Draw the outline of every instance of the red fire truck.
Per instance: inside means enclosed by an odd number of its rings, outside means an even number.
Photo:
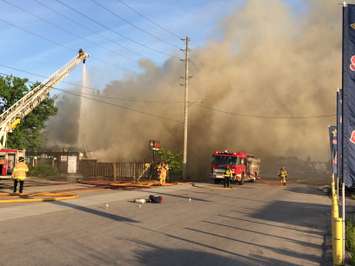
[[[11,178],[11,176],[13,169],[15,165],[18,161],[19,157],[25,157],[25,151],[23,150],[9,149],[0,149],[0,179],[6,179]]]
[[[229,166],[233,173],[233,177],[232,181],[237,182],[242,185],[246,181],[255,182],[259,178],[260,168],[260,164],[261,160],[252,155],[245,152],[230,152],[226,150],[225,152],[216,151],[212,154],[211,169],[211,176],[214,180],[215,183],[220,183],[224,178],[224,173],[228,166]]]

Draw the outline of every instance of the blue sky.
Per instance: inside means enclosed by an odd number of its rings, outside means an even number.
[[[31,75],[8,69],[1,66],[6,65],[47,76],[64,64],[74,56],[78,49],[82,48],[90,53],[92,57],[88,64],[89,71],[93,77],[92,85],[100,88],[112,80],[121,78],[126,71],[139,71],[137,64],[138,60],[147,57],[159,65],[170,56],[178,53],[178,49],[174,46],[182,47],[183,43],[175,36],[160,29],[122,4],[119,0],[95,0],[135,25],[164,40],[163,42],[135,28],[106,11],[90,0],[79,0],[75,1],[65,0],[18,0],[0,0],[0,72],[7,73],[29,78],[33,80],[42,80],[40,76]],[[167,29],[182,36],[189,35],[192,40],[191,44],[192,48],[203,46],[208,40],[219,37],[216,30],[221,19],[232,12],[243,4],[244,0],[123,0],[125,2]],[[69,9],[60,2],[81,12],[106,27],[102,27]],[[80,67],[68,77],[67,81],[80,81]],[[301,7],[301,0],[286,0],[297,10]],[[137,42],[163,52],[162,54],[136,44]],[[13,25],[41,36],[48,40],[31,34],[13,26]],[[132,42],[115,34],[110,31],[114,31],[132,40]],[[69,86],[61,83],[60,87],[65,88]],[[25,10],[21,10],[12,5],[18,6]]]

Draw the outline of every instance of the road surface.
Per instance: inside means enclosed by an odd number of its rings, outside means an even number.
[[[315,188],[297,184],[282,187],[268,184],[247,184],[229,189],[223,189],[218,185],[200,184],[193,186],[187,183],[174,186],[132,191],[110,190],[82,193],[80,199],[60,202],[10,205],[0,205],[0,228],[1,237],[0,254],[0,265],[47,265],[198,265],[328,265],[327,259],[324,255],[324,236],[329,227],[329,199]],[[150,194],[163,195],[163,203],[138,205],[129,201],[139,197],[146,197]]]

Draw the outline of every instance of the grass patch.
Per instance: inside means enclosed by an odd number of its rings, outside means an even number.
[[[355,266],[355,223],[353,217],[352,219],[348,219],[346,222],[346,249],[350,252],[351,256],[351,260],[350,261],[351,265]]]

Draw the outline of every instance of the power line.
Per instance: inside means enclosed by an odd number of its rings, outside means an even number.
[[[84,28],[91,33],[93,33],[92,29],[90,27],[83,23],[81,23],[77,21],[72,19],[71,17],[64,14],[60,12],[56,9],[55,9],[39,0],[32,0],[36,2],[41,6],[44,7],[49,10],[56,14],[61,16],[65,18],[72,23],[78,25],[83,28]],[[95,33],[96,35],[96,32]]]
[[[101,44],[102,43],[99,44],[93,41],[85,36],[81,36],[71,31],[69,31],[61,26],[31,12],[21,7],[6,0],[0,0],[9,5],[23,12],[32,16],[40,21],[52,26],[53,27],[58,29],[67,34],[76,38],[81,39],[85,38],[86,40],[87,41],[97,46]],[[118,55],[126,58],[130,60],[131,58],[126,55],[127,54],[120,53],[116,51],[108,50],[112,53],[118,54]],[[33,0],[35,1],[46,8],[48,8],[42,4],[42,3],[37,0]],[[106,39],[111,42],[113,42],[116,46],[117,44],[117,43],[107,38]],[[105,61],[103,60],[98,60],[100,61],[105,63]]]
[[[257,115],[241,113],[237,113],[223,110],[207,106],[201,102],[196,102],[199,106],[201,108],[220,113],[228,115],[241,117],[250,118],[262,119],[285,120],[299,120],[316,119],[320,119],[331,118],[336,116],[335,114],[331,114],[309,115],[283,115],[279,116],[271,115]],[[190,60],[190,61],[197,71],[200,71],[200,65],[196,64],[193,60]]]
[[[9,25],[12,27],[27,33],[31,35],[44,40],[57,46],[73,51],[74,50],[70,47],[58,42],[48,38],[42,35],[32,31],[28,30],[9,21],[0,18],[0,21],[5,24]],[[93,57],[93,60],[99,61],[106,64],[107,62],[97,57]],[[130,69],[126,68],[120,66],[120,68],[130,71],[131,71]]]
[[[120,38],[125,39],[140,46],[151,50],[157,53],[165,55],[169,55],[168,53],[158,50],[145,44],[134,40],[126,36],[125,36],[118,32],[112,29],[100,22],[99,22],[91,17],[67,4],[60,0],[54,0],[59,3],[76,13],[79,14],[97,25],[98,25],[106,30],[115,34],[119,36]],[[120,44],[118,45],[126,49],[135,53],[139,53],[133,51],[129,48]]]
[[[80,94],[73,93],[67,90],[62,89],[55,87],[53,87],[53,89],[64,92],[65,93],[80,97],[86,99],[102,103],[116,107],[122,109],[126,109],[124,110],[135,112],[140,114],[157,118],[164,120],[168,120],[179,124],[182,124],[182,122],[168,117],[162,116],[155,114],[131,108],[127,106],[115,104],[115,103],[104,101],[99,99],[93,98]]]
[[[142,100],[127,98],[120,97],[116,96],[112,96],[99,94],[95,95],[96,94],[79,93],[82,95],[87,96],[104,99],[110,99],[117,100],[125,102],[141,103],[150,104],[184,104],[184,101],[176,101],[158,100]],[[198,102],[189,102],[189,106],[191,106]]]
[[[67,90],[56,87],[51,87],[55,90],[56,90],[75,96],[94,101],[113,106],[118,108],[137,113],[148,116],[154,117],[162,120],[166,120],[171,121],[175,123],[182,124],[182,122],[168,117],[162,116],[156,114],[134,109],[128,106],[120,105],[113,103],[94,98],[89,97],[81,94],[77,94]],[[4,73],[0,73],[0,76],[7,77],[11,77],[11,75]],[[29,83],[36,84],[37,82],[29,80],[28,81]]]
[[[70,10],[84,17],[94,23],[94,24],[98,25],[102,28],[111,32],[113,32],[110,28],[99,22],[93,19],[82,12],[59,0],[55,0],[55,1],[64,6]],[[107,38],[106,39],[118,46],[134,54],[138,54],[142,56],[142,54],[133,50],[128,47],[121,44],[111,39]]]
[[[0,21],[13,27],[25,32],[29,34],[45,40],[56,45],[57,46],[63,47],[63,48],[67,49],[70,48],[60,43],[53,40],[49,39],[48,38],[44,36],[28,30],[11,22],[8,21],[1,18],[0,17]]]
[[[183,104],[184,102],[185,101],[181,101],[153,100],[146,100],[127,98],[117,96],[101,95],[87,94],[88,96],[97,97],[101,98],[114,99],[126,102],[146,103],[167,104]],[[24,73],[42,78],[47,78],[47,76],[40,74],[39,74],[24,70],[14,67],[0,64],[0,67]],[[97,91],[97,89],[92,87],[86,86],[72,82],[63,80],[62,82],[67,84],[73,86],[84,88],[85,88],[92,91]],[[188,103],[194,104],[199,102],[198,101],[192,101]]]
[[[335,117],[335,114],[308,115],[296,115],[298,116],[290,115],[277,116],[271,115],[257,115],[241,113],[237,113],[219,109],[207,106],[199,101],[190,101],[189,104],[197,104],[200,108],[219,113],[221,113],[232,116],[236,116],[240,117],[261,119],[278,120],[276,119],[285,120],[300,120],[315,119],[319,119],[330,118]],[[115,99],[123,101],[131,102],[152,103],[163,103],[167,101],[143,100],[139,100],[120,97],[112,96],[101,96],[89,95],[91,96],[111,99]],[[25,73],[43,78],[48,78],[46,76],[17,68],[5,65],[0,64],[0,68],[1,67],[20,72]],[[90,90],[96,91],[98,89],[91,87],[87,86],[83,86],[79,84],[73,82],[65,81],[61,82],[74,86],[86,88]],[[170,104],[173,102],[166,102]],[[179,103],[178,101],[174,103]]]
[[[1,1],[17,9],[23,11],[21,12],[27,13],[39,20],[52,26],[58,29],[59,29],[67,34],[68,34],[75,37],[76,38],[79,36],[67,30],[59,25],[41,17],[31,12],[27,9],[21,7],[17,5],[6,0],[0,0]],[[80,35],[79,38],[82,38]]]
[[[90,0],[98,6],[105,10],[122,21],[130,25],[136,29],[149,35],[163,43],[175,48],[179,49],[181,48],[176,45],[171,43],[164,40],[158,36],[136,25],[118,14],[110,9],[109,9],[97,1],[95,0]]]
[[[170,34],[179,39],[183,38],[182,37],[170,30],[165,27],[162,26],[153,20],[151,18],[146,16],[136,9],[129,5],[125,2],[122,0],[116,0],[118,1],[123,5],[125,6],[136,13],[137,14],[147,20],[152,24],[164,31]]]
[[[86,95],[94,97],[108,99],[112,99],[121,101],[126,102],[142,103],[149,104],[184,104],[184,101],[175,101],[157,100],[141,100],[126,98],[118,97],[118,96],[100,95],[88,94],[84,94],[82,95]],[[196,102],[189,102],[189,104],[193,104]]]
[[[57,15],[59,15],[65,18],[71,22],[72,23],[84,28],[93,34],[97,34],[98,32],[93,31],[91,28],[84,24],[80,23],[65,15],[52,8],[49,6],[38,0],[33,0],[36,2],[41,6],[51,11]],[[81,38],[85,38],[88,41],[95,45],[102,45],[102,42],[98,43],[93,41],[86,36],[81,36],[74,33],[65,29],[63,30],[63,28],[59,26],[32,13],[28,12],[30,14],[45,22],[62,30],[71,35]],[[130,60],[131,58],[125,54],[113,50],[107,49],[110,52],[126,58]],[[106,37],[104,37],[104,39],[111,43],[112,43],[122,48],[122,46],[118,45],[115,41]],[[22,11],[26,12],[28,11],[24,10]],[[7,1],[5,0],[0,0],[3,1]]]
[[[198,104],[200,108],[206,109],[211,111],[233,116],[249,118],[266,119],[272,119],[277,120],[275,119],[286,120],[297,120],[316,119],[331,118],[337,116],[334,114],[330,114],[310,115],[285,115],[281,116],[269,115],[257,115],[241,113],[237,113],[223,110],[205,106],[203,103],[196,103]]]

